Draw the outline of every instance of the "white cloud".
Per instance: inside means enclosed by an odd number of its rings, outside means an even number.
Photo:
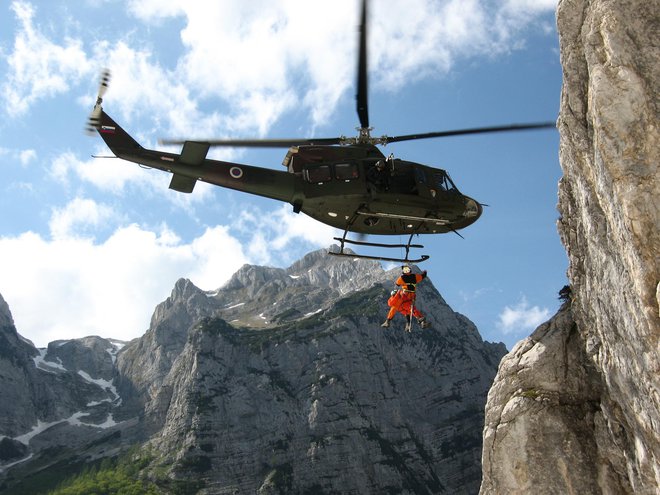
[[[458,294],[459,294],[463,303],[469,303],[475,301],[477,301],[488,294],[493,293],[496,289],[489,287],[484,287],[471,290],[472,291],[459,290]]]
[[[287,205],[272,211],[253,209],[251,214],[246,213],[231,226],[208,227],[204,232],[187,242],[165,225],[156,232],[134,224],[117,228],[106,240],[98,241],[92,237],[94,228],[117,221],[118,214],[105,205],[83,198],[76,198],[63,207],[54,210],[49,223],[52,234],[52,240],[30,231],[17,236],[0,237],[0,292],[10,305],[19,332],[40,346],[54,340],[96,335],[126,339],[142,336],[155,306],[167,297],[176,280],[181,277],[190,278],[200,289],[211,290],[220,287],[243,263],[278,264],[293,262],[310,249],[329,245],[334,230],[305,216],[292,213]],[[235,235],[242,234],[243,242]]]
[[[506,0],[503,8],[509,11],[518,11],[538,13],[556,9],[558,4],[558,0]]]
[[[129,124],[137,116],[146,117],[152,120],[154,125],[176,135],[188,135],[196,128],[210,129],[213,133],[224,120],[213,113],[206,115],[199,110],[197,100],[185,86],[176,72],[169,72],[154,60],[154,54],[146,48],[137,48],[129,45],[126,41],[121,40],[111,45],[107,42],[101,42],[95,46],[95,57],[101,59],[111,70],[110,90],[106,93],[104,106],[111,109],[109,113],[121,112]]]
[[[555,11],[557,7],[557,0],[508,0],[503,2],[495,16],[493,25],[502,40],[513,47],[519,47],[523,41],[517,37],[520,33],[531,26],[535,25],[539,16],[546,13]],[[534,27],[539,29],[546,34],[551,32],[552,27],[542,23]]]
[[[358,11],[357,1],[317,2],[298,0],[199,3],[170,0],[129,1],[128,8],[139,21],[159,27],[164,19],[176,16],[185,20],[181,33],[169,32],[168,37],[181,40],[181,54],[166,66],[137,32],[127,32],[112,40],[96,40],[90,53],[85,52],[82,38],[46,36],[35,21],[37,11],[29,2],[17,0],[11,5],[20,26],[8,62],[10,70],[3,88],[7,110],[13,114],[23,113],[36,101],[63,91],[99,69],[89,61],[98,61],[114,70],[110,90],[106,97],[109,108],[117,108],[129,122],[137,115],[151,117],[154,127],[170,136],[199,136],[199,128],[207,136],[267,134],[271,126],[288,111],[305,107],[314,129],[327,121],[354,84]],[[497,54],[516,48],[520,34],[541,16],[556,8],[556,0],[509,0],[503,3],[480,0],[411,0],[407,2],[387,0],[371,4],[369,54],[372,86],[391,92],[412,81],[445,75],[458,58]],[[220,98],[228,108],[222,116],[215,111],[207,112],[209,98]],[[86,96],[91,105],[94,96]]]
[[[506,306],[500,314],[497,326],[504,334],[516,333],[533,330],[550,317],[550,310],[546,308],[540,308],[537,306],[530,307],[526,297],[523,296],[519,302],[514,307]]]
[[[214,96],[227,101],[236,120],[229,119],[223,128],[230,132],[250,130],[249,121],[261,136],[284,113],[301,103],[308,108],[312,126],[317,127],[330,117],[340,100],[354,84],[357,30],[358,20],[358,1],[312,2],[301,0],[234,2],[216,2],[211,5],[194,2],[177,3],[172,0],[130,2],[129,7],[143,22],[159,24],[166,16],[184,17],[185,26],[180,34],[185,52],[178,61],[177,70],[167,75],[171,78],[181,77],[180,81],[203,97]],[[370,4],[369,70],[378,76],[370,78],[374,87],[392,91],[421,78],[443,76],[458,58],[503,53],[517,46],[517,38],[535,19],[556,8],[556,0],[510,0],[504,3],[479,0],[452,0],[445,2],[429,0],[411,0],[407,2],[388,0]],[[294,94],[294,88],[303,88],[302,97]]]
[[[304,214],[293,213],[291,205],[283,204],[277,209],[266,212],[256,208],[242,211],[236,220],[232,223],[232,227],[238,232],[250,234],[251,240],[247,247],[250,257],[260,264],[270,264],[275,257],[292,262],[305,253],[304,249],[327,247],[333,243],[332,237],[339,235],[337,230],[321,223]],[[292,254],[287,256],[287,251]]]
[[[142,19],[149,20],[157,20],[181,14],[185,4],[184,4],[179,0],[136,0],[128,2],[128,8],[133,14]]]
[[[128,184],[146,190],[151,190],[167,188],[168,182],[165,174],[146,170],[133,163],[118,159],[104,158],[93,159],[82,161],[73,152],[64,152],[54,158],[49,172],[53,178],[65,185],[70,183],[71,175],[78,179],[91,184],[100,190],[117,194],[122,194]]]
[[[28,149],[24,150],[20,150],[18,154],[19,160],[22,166],[26,166],[37,158],[37,154],[35,150],[33,149]]]
[[[6,57],[9,68],[6,81],[2,86],[2,97],[5,101],[5,107],[8,113],[13,116],[20,115],[27,111],[30,106],[39,100],[68,90],[72,81],[79,81],[88,71],[89,63],[80,40],[65,38],[62,44],[58,44],[45,36],[33,22],[37,11],[29,2],[15,1],[10,5],[19,24],[19,29],[14,41],[13,51]]]
[[[400,89],[404,85],[428,77],[439,77],[446,74],[458,57],[474,55],[479,52],[492,53],[496,44],[487,20],[487,13],[483,3],[475,0],[440,2],[430,2],[426,0],[415,0],[411,6],[408,2],[394,2],[373,13],[374,35],[371,39],[370,53],[378,78],[373,78],[376,87],[392,91]],[[398,19],[393,24],[392,19]]]
[[[65,185],[70,185],[73,178],[92,185],[101,191],[107,192],[120,196],[125,195],[128,188],[142,195],[151,196],[157,196],[175,205],[178,210],[184,210],[192,213],[193,205],[203,202],[212,196],[215,186],[202,182],[198,182],[192,194],[177,193],[169,189],[171,174],[143,168],[134,163],[112,158],[99,158],[82,161],[73,152],[64,152],[53,159],[49,173],[53,179]]]
[[[54,208],[49,224],[50,231],[53,239],[63,239],[79,236],[81,230],[86,231],[90,228],[96,228],[102,223],[112,220],[116,215],[113,209],[106,205],[99,204],[90,199],[76,198],[67,204],[64,208],[58,209]]]
[[[104,97],[103,107],[130,134],[145,147],[165,149],[156,143],[156,138],[217,138],[234,134],[253,135],[256,129],[267,129],[288,105],[284,97],[280,100],[275,99],[275,95],[250,94],[243,99],[231,98],[233,111],[229,114],[221,115],[216,111],[204,111],[208,108],[217,109],[217,102],[210,105],[198,91],[190,87],[185,74],[185,68],[168,70],[157,61],[158,57],[149,48],[132,46],[126,41],[121,40],[111,43],[105,41],[97,43],[94,48],[94,58],[101,60],[111,71],[109,90]],[[231,159],[237,152],[231,148],[214,152],[226,159]],[[95,97],[90,94],[81,99],[81,103],[90,107]],[[171,151],[178,152],[180,147],[171,147]],[[139,127],[133,126],[136,121],[141,122]]]
[[[62,237],[49,241],[34,233],[28,232],[16,237],[0,237],[0,291],[10,306],[18,331],[41,347],[52,340],[93,335],[129,339],[142,335],[147,328],[154,306],[167,297],[178,277],[187,277],[203,289],[213,289],[223,284],[246,260],[241,244],[223,227],[210,228],[189,243],[183,242],[165,227],[159,232],[146,231],[135,224],[115,230],[112,236],[100,244],[88,238]]]
[[[32,161],[36,160],[37,156],[36,150],[32,149],[15,149],[0,147],[0,156],[7,156],[10,160],[14,160],[20,163],[22,167],[27,167]],[[3,165],[5,162],[3,159]]]
[[[292,211],[292,206],[287,204],[280,207],[271,218],[272,225],[273,229],[277,234],[271,242],[276,249],[283,249],[290,245],[293,241],[303,240],[317,246],[325,246],[329,245],[332,235],[337,235],[337,230],[321,223],[304,214],[297,214]]]

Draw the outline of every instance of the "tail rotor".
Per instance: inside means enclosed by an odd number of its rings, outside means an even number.
[[[92,111],[89,116],[86,128],[87,134],[94,135],[95,131],[99,129],[101,120],[102,105],[103,97],[107,91],[110,79],[110,69],[102,69],[100,76],[100,82],[96,102]]]

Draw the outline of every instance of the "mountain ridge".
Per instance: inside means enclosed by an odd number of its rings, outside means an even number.
[[[177,280],[169,297],[155,307],[148,331],[119,348],[109,340],[95,337],[54,342],[41,351],[15,337],[24,352],[33,353],[21,362],[22,371],[30,368],[32,387],[57,378],[59,396],[85,399],[61,404],[48,423],[36,403],[25,404],[33,412],[14,430],[0,430],[1,441],[20,449],[11,459],[0,459],[4,487],[21,487],[35,470],[65,462],[73,466],[116,454],[138,444],[153,457],[142,472],[167,492],[176,484],[201,493],[284,493],[320,489],[327,492],[359,490],[410,493],[474,493],[479,486],[481,435],[486,394],[505,346],[483,342],[476,328],[467,318],[452,311],[428,279],[419,286],[420,303],[435,327],[423,331],[416,325],[411,334],[404,333],[402,317],[389,330],[379,327],[387,311],[386,302],[398,270],[384,271],[378,262],[328,256],[324,250],[312,252],[285,269],[245,265],[216,291],[203,291],[186,279]],[[41,358],[42,368],[31,358]]]

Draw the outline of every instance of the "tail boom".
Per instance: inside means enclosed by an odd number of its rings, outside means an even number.
[[[172,173],[173,177],[169,188],[182,192],[192,192],[197,180],[220,186],[286,202],[293,203],[297,191],[302,189],[300,178],[287,172],[205,158],[209,148],[208,143],[188,141],[184,144],[181,154],[172,153],[144,148],[105,112],[101,111],[99,122],[96,128],[101,137],[113,153],[119,158],[152,168]]]

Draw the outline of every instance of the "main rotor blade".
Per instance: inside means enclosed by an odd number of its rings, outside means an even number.
[[[287,148],[299,145],[327,145],[340,144],[342,138],[320,138],[318,139],[226,139],[218,140],[214,139],[210,140],[206,139],[160,139],[158,144],[165,145],[182,145],[187,141],[191,141],[203,143],[207,143],[212,146],[270,148]]]
[[[362,5],[359,42],[359,53],[357,73],[357,91],[356,95],[357,111],[361,127],[365,129],[369,127],[368,104],[368,86],[367,63],[367,0],[363,0]]]
[[[398,142],[412,140],[472,134],[502,132],[526,130],[549,128],[556,128],[556,122],[540,122],[542,123],[518,124],[514,124],[502,126],[497,126],[473,128],[417,134],[403,135],[385,138],[386,143]]]

